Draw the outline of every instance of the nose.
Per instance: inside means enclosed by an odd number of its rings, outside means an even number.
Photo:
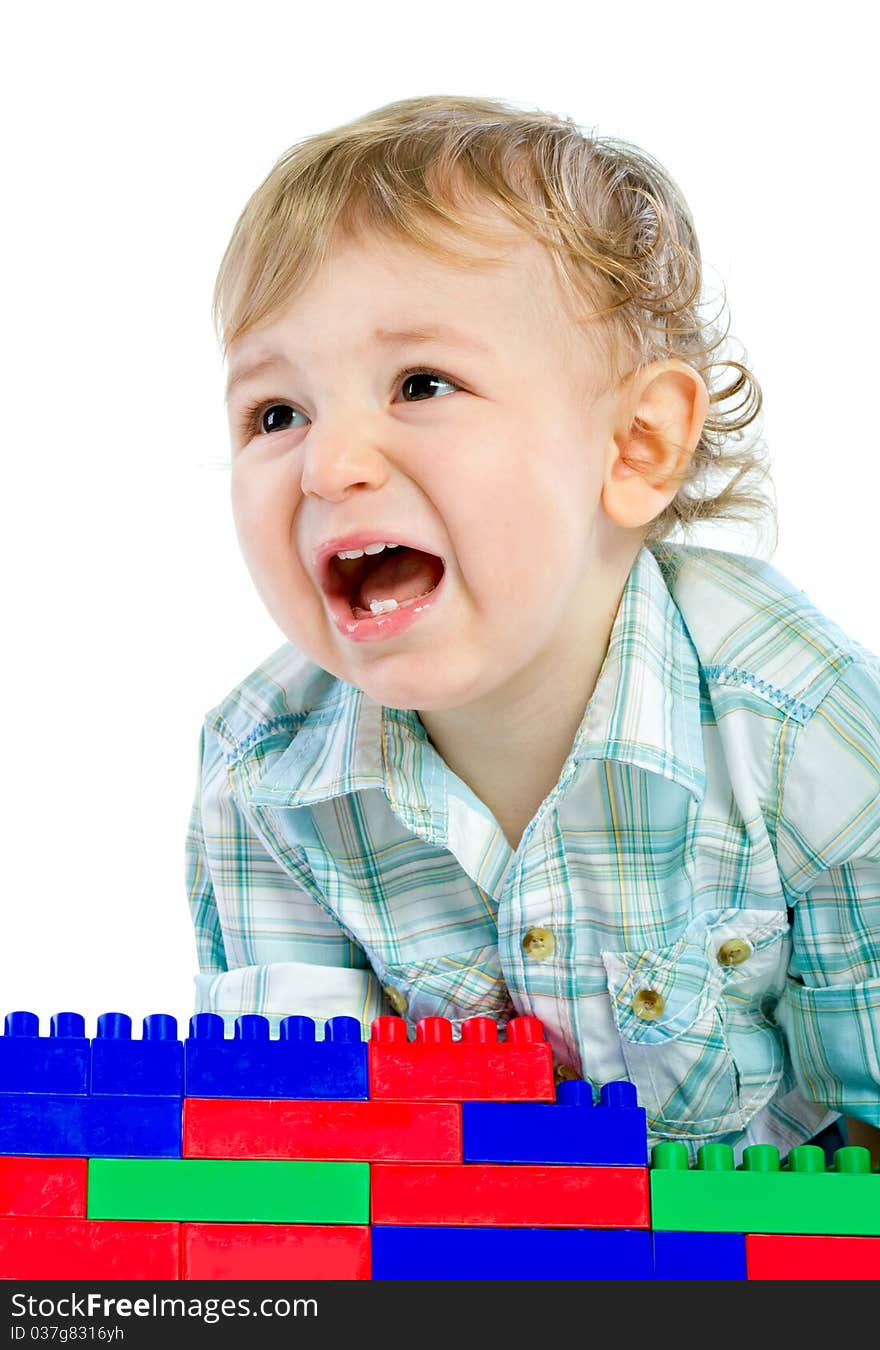
[[[388,461],[361,419],[349,418],[344,422],[337,417],[332,424],[326,420],[321,427],[313,426],[305,439],[301,479],[301,489],[304,496],[313,496],[335,501],[342,500],[352,488],[379,488],[387,479],[389,470]]]

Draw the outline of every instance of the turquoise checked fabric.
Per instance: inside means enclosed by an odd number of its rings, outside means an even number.
[[[682,1139],[692,1152],[709,1138],[735,1145],[769,1141],[784,1149],[811,1138],[840,1111],[880,1123],[880,660],[843,632],[767,562],[715,549],[663,544],[640,550],[627,581],[600,674],[559,779],[513,851],[492,814],[436,753],[416,712],[384,708],[321,669],[286,642],[206,716],[201,733],[196,790],[186,844],[186,880],[199,957],[196,1010],[236,1014],[356,1016],[364,1023],[389,1010],[409,1018],[535,1015],[543,1020],[560,1076],[632,1080],[647,1111],[652,1139]]]

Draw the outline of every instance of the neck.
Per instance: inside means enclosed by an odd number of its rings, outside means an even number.
[[[524,830],[558,781],[601,671],[625,584],[634,559],[632,555],[616,570],[608,573],[600,590],[592,579],[589,611],[579,608],[562,641],[489,697],[458,708],[418,712],[431,742],[452,771],[476,794],[492,813],[512,848],[517,848]]]

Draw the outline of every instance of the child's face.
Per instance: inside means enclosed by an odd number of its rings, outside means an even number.
[[[540,244],[514,234],[502,267],[468,270],[440,262],[406,245],[369,238],[341,242],[307,287],[272,323],[240,340],[229,355],[233,373],[272,351],[290,360],[237,386],[228,399],[233,442],[232,501],[239,541],[258,592],[285,636],[319,665],[387,706],[426,709],[503,705],[505,694],[540,680],[546,685],[605,604],[601,574],[620,570],[621,534],[633,557],[640,542],[611,524],[601,504],[603,482],[616,456],[613,397],[590,394],[591,383],[601,379],[599,355],[567,316],[550,260]],[[445,573],[437,591],[402,610],[356,620],[346,599],[336,600],[337,620],[319,573],[321,548],[354,533],[372,541],[407,544],[443,558]],[[457,329],[463,336],[382,342],[374,330],[425,330],[443,325]],[[437,573],[420,573],[407,595],[433,583]],[[240,427],[246,410],[261,406],[251,431]]]

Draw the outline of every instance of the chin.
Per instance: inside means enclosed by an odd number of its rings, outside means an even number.
[[[376,681],[362,681],[357,679],[353,682],[373,701],[391,709],[411,711],[422,708],[432,708],[436,706],[446,706],[443,700],[438,701],[427,692],[423,683]]]
[[[429,711],[447,709],[460,702],[442,670],[437,671],[436,664],[426,675],[420,676],[410,671],[402,678],[395,678],[375,671],[342,673],[339,677],[359,688],[373,701],[389,708],[401,710],[424,710]]]

